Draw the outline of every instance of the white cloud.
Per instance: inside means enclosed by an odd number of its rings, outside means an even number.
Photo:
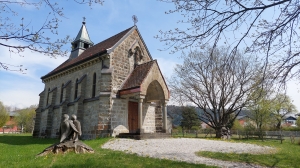
[[[157,61],[159,65],[160,69],[161,70],[163,75],[165,76],[163,77],[169,78],[172,74],[177,63],[178,65],[179,61],[176,61],[175,63],[175,61],[171,59],[168,59],[160,57],[158,59],[157,57]]]
[[[8,48],[6,47],[0,46],[1,60],[2,63],[10,64],[9,68],[15,70],[20,69],[12,66],[18,66],[22,65],[23,70],[24,69],[28,69],[24,72],[26,73],[25,76],[29,77],[33,79],[39,79],[41,74],[37,74],[41,69],[47,71],[49,71],[59,65],[67,59],[66,57],[51,58],[42,54],[36,52],[32,52],[28,50],[26,50],[23,52],[19,54],[9,52]],[[14,75],[24,76],[25,75],[17,71],[7,71],[5,72]],[[7,44],[20,45],[18,42],[13,41]]]
[[[56,58],[51,58],[41,54],[28,51],[21,53],[24,57],[20,57],[19,55],[8,52],[8,48],[0,47],[0,61],[9,64],[17,66],[18,65],[23,65],[23,68],[27,68],[26,75],[16,71],[6,71],[1,68],[0,71],[1,80],[0,81],[0,99],[5,105],[14,106],[20,108],[27,107],[31,105],[38,104],[39,98],[39,93],[44,89],[44,85],[41,80],[40,77],[44,75],[52,70],[65,61],[67,58],[60,57],[55,59]]]
[[[39,93],[42,90],[38,91],[38,89],[30,90],[29,90],[22,88],[19,89],[13,88],[14,89],[1,91],[0,96],[0,101],[2,101],[4,105],[16,107],[21,108],[30,107],[28,106],[38,104],[39,100]]]
[[[288,81],[287,88],[287,95],[289,95],[291,99],[293,104],[296,106],[298,111],[300,112],[300,91],[299,82],[294,81],[290,81],[289,83]]]

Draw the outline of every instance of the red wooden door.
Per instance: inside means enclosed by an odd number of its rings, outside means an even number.
[[[138,131],[138,103],[136,102],[128,102],[128,121],[129,131],[130,133],[134,133]]]

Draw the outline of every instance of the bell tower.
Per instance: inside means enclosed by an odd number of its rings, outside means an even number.
[[[69,58],[69,59],[73,59],[77,57],[82,53],[88,48],[92,46],[93,46],[94,43],[90,40],[88,32],[86,28],[85,16],[84,19],[82,23],[82,26],[75,39],[71,44],[72,44],[72,49],[71,54]]]

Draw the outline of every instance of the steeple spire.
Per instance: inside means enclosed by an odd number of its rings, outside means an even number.
[[[93,46],[93,42],[90,40],[88,32],[86,28],[85,16],[84,18],[83,16],[83,20],[81,28],[78,33],[75,39],[71,44],[72,44],[72,49],[70,57],[70,59],[76,58],[78,56],[88,48],[92,46]]]

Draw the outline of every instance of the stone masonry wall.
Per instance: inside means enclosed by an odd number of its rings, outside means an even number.
[[[128,129],[128,100],[126,99],[113,99],[112,104],[111,121],[111,126],[112,130],[117,127],[117,126],[122,125]]]
[[[161,106],[157,106],[155,109],[156,116],[155,123],[156,128],[156,132],[162,132],[163,126],[163,118]]]
[[[53,112],[52,124],[51,137],[55,138],[59,135],[57,133],[59,132],[61,120],[61,110],[60,108],[58,109],[54,109]]]
[[[68,81],[71,81],[71,91],[69,94],[65,93],[64,96],[64,100],[70,102],[74,101],[75,87],[76,78],[77,79],[81,78],[81,77],[86,74],[87,76],[87,85],[85,89],[86,90],[85,95],[80,95],[84,98],[91,98],[92,96],[92,88],[93,74],[96,73],[97,80],[98,82],[96,85],[96,95],[99,95],[100,89],[100,82],[99,84],[101,77],[101,61],[97,63],[82,69],[81,70],[70,73],[62,77],[50,81],[46,83],[45,84],[45,89],[48,90],[48,88],[53,89],[51,88],[57,87],[58,89],[58,95],[56,99],[55,100],[55,105],[59,105],[60,104],[60,100],[61,86],[64,82],[65,85]],[[65,99],[68,94],[69,99]],[[79,91],[78,96],[81,94]],[[45,100],[48,98],[45,96]],[[44,108],[45,106],[45,105],[46,101],[44,104]],[[81,87],[80,85],[79,83],[79,87]],[[46,93],[47,96],[47,92],[46,90]]]
[[[134,30],[119,46],[115,48],[115,49],[111,54],[110,52],[111,60],[111,66],[113,67],[112,82],[113,80],[112,85],[113,92],[115,95],[124,81],[128,76],[133,68],[134,64],[129,62],[130,60],[133,61],[132,56],[129,56],[129,49],[134,49],[135,46],[139,46],[141,48],[143,56],[143,60],[139,62],[142,63],[150,61],[151,59],[148,54],[136,30]]]
[[[98,126],[98,122],[89,122],[90,117],[91,115],[93,119],[98,121],[100,101],[98,100],[90,102],[85,102],[83,105],[83,100],[87,99],[92,97],[92,90],[93,74],[96,73],[97,82],[96,85],[96,96],[100,96],[100,87],[105,85],[110,86],[112,85],[108,83],[103,84],[103,81],[108,82],[107,79],[102,79],[101,71],[102,67],[101,61],[98,62],[86,67],[72,73],[67,74],[59,78],[49,81],[45,82],[45,90],[43,94],[46,96],[40,96],[41,108],[41,112],[36,116],[38,117],[36,121],[37,123],[35,128],[38,132],[35,133],[35,135],[40,136],[41,132],[45,130],[48,122],[48,128],[50,132],[50,137],[56,137],[56,131],[60,124],[62,120],[62,115],[66,113],[70,115],[75,114],[77,115],[77,118],[81,123],[82,128],[94,128],[89,131],[85,131],[86,137],[90,138],[92,134],[91,131],[97,131]],[[80,95],[80,99],[76,102],[74,102],[75,98],[74,99],[76,79],[79,79],[86,74],[86,76],[78,86],[78,98]],[[51,89],[57,87],[55,95],[52,91],[49,96],[50,97],[49,102],[53,106],[45,110],[47,102],[46,104],[49,87],[51,91]],[[60,102],[61,91],[63,82],[65,84],[71,81],[67,86],[63,88],[63,102]],[[88,115],[84,114],[85,110],[83,106],[85,106],[88,110]],[[49,114],[48,111],[52,111]],[[55,109],[53,110],[54,105]],[[86,119],[83,118],[86,117]]]
[[[41,114],[44,102],[45,90],[41,92],[39,96],[40,96],[39,105],[36,111],[35,123],[34,128],[35,128],[33,132],[33,137],[39,137],[40,135],[41,119],[41,115],[43,114]]]
[[[155,121],[155,105],[153,105],[149,103],[143,103],[143,123],[142,128],[144,131],[144,133],[154,133],[156,132]]]
[[[48,110],[47,108],[46,111],[45,109],[42,113],[41,111],[41,122],[40,127],[39,131],[40,129],[40,134],[43,133],[45,133],[47,124],[46,120],[47,122]]]
[[[97,101],[92,101],[94,102],[89,102],[84,104],[84,112],[83,121],[81,122],[82,128],[82,134],[81,138],[84,139],[93,139],[97,137],[96,135],[95,128],[98,124],[98,116],[99,102]]]

